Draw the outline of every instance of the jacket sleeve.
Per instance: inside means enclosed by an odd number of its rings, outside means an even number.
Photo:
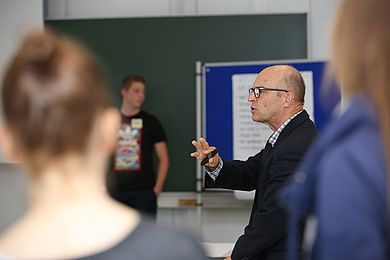
[[[207,174],[205,174],[205,188],[223,188],[237,190],[241,190],[250,191],[256,189],[257,179],[258,175],[260,171],[261,163],[262,151],[254,156],[249,157],[246,161],[241,161],[235,160],[231,161],[227,160],[223,160],[223,166],[218,176],[215,181]]]

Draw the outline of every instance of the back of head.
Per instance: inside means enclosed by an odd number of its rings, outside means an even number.
[[[360,92],[365,92],[365,96],[371,99],[378,112],[378,116],[382,134],[387,152],[386,157],[389,164],[390,160],[390,120],[389,116],[390,110],[390,15],[390,1],[386,0],[343,0],[339,7],[333,30],[332,49],[332,67],[346,95],[350,96]]]
[[[339,7],[334,26],[332,44],[332,55],[333,67],[336,73],[337,78],[341,81],[342,86],[346,93],[353,93],[365,89],[374,96],[382,96],[387,90],[390,77],[390,1],[386,0],[343,0]]]
[[[13,135],[16,147],[24,155],[24,159],[39,164],[45,160],[63,155],[69,152],[77,152],[81,153],[85,151],[97,113],[107,105],[106,83],[101,70],[91,55],[71,40],[48,31],[37,31],[29,34],[22,43],[6,72],[2,86],[2,103],[6,125]]]

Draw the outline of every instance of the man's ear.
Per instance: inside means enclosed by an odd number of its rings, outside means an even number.
[[[116,145],[117,141],[118,132],[121,120],[119,111],[115,108],[106,108],[102,113],[100,117],[100,123],[99,121],[100,127],[99,125],[101,136],[101,141],[100,146],[103,152],[110,154],[114,149]]]
[[[293,105],[295,101],[295,96],[293,92],[290,91],[286,93],[285,97],[285,101],[286,107],[289,107]]]
[[[10,131],[10,129],[4,124],[0,124],[0,138],[1,150],[8,162],[16,163],[20,160],[19,153],[17,152],[16,143],[15,145],[14,137]]]
[[[127,89],[122,88],[121,89],[120,94],[121,92],[121,97],[124,97],[126,90]]]

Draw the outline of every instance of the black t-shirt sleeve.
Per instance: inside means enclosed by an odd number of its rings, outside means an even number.
[[[166,134],[159,120],[155,117],[153,117],[153,119],[151,121],[151,133],[152,143],[154,144],[158,142],[165,141],[165,142],[167,141]]]

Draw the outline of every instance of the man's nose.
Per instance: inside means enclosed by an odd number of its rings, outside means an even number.
[[[256,100],[254,96],[254,94],[248,94],[248,99],[247,97],[248,102],[254,102]]]

